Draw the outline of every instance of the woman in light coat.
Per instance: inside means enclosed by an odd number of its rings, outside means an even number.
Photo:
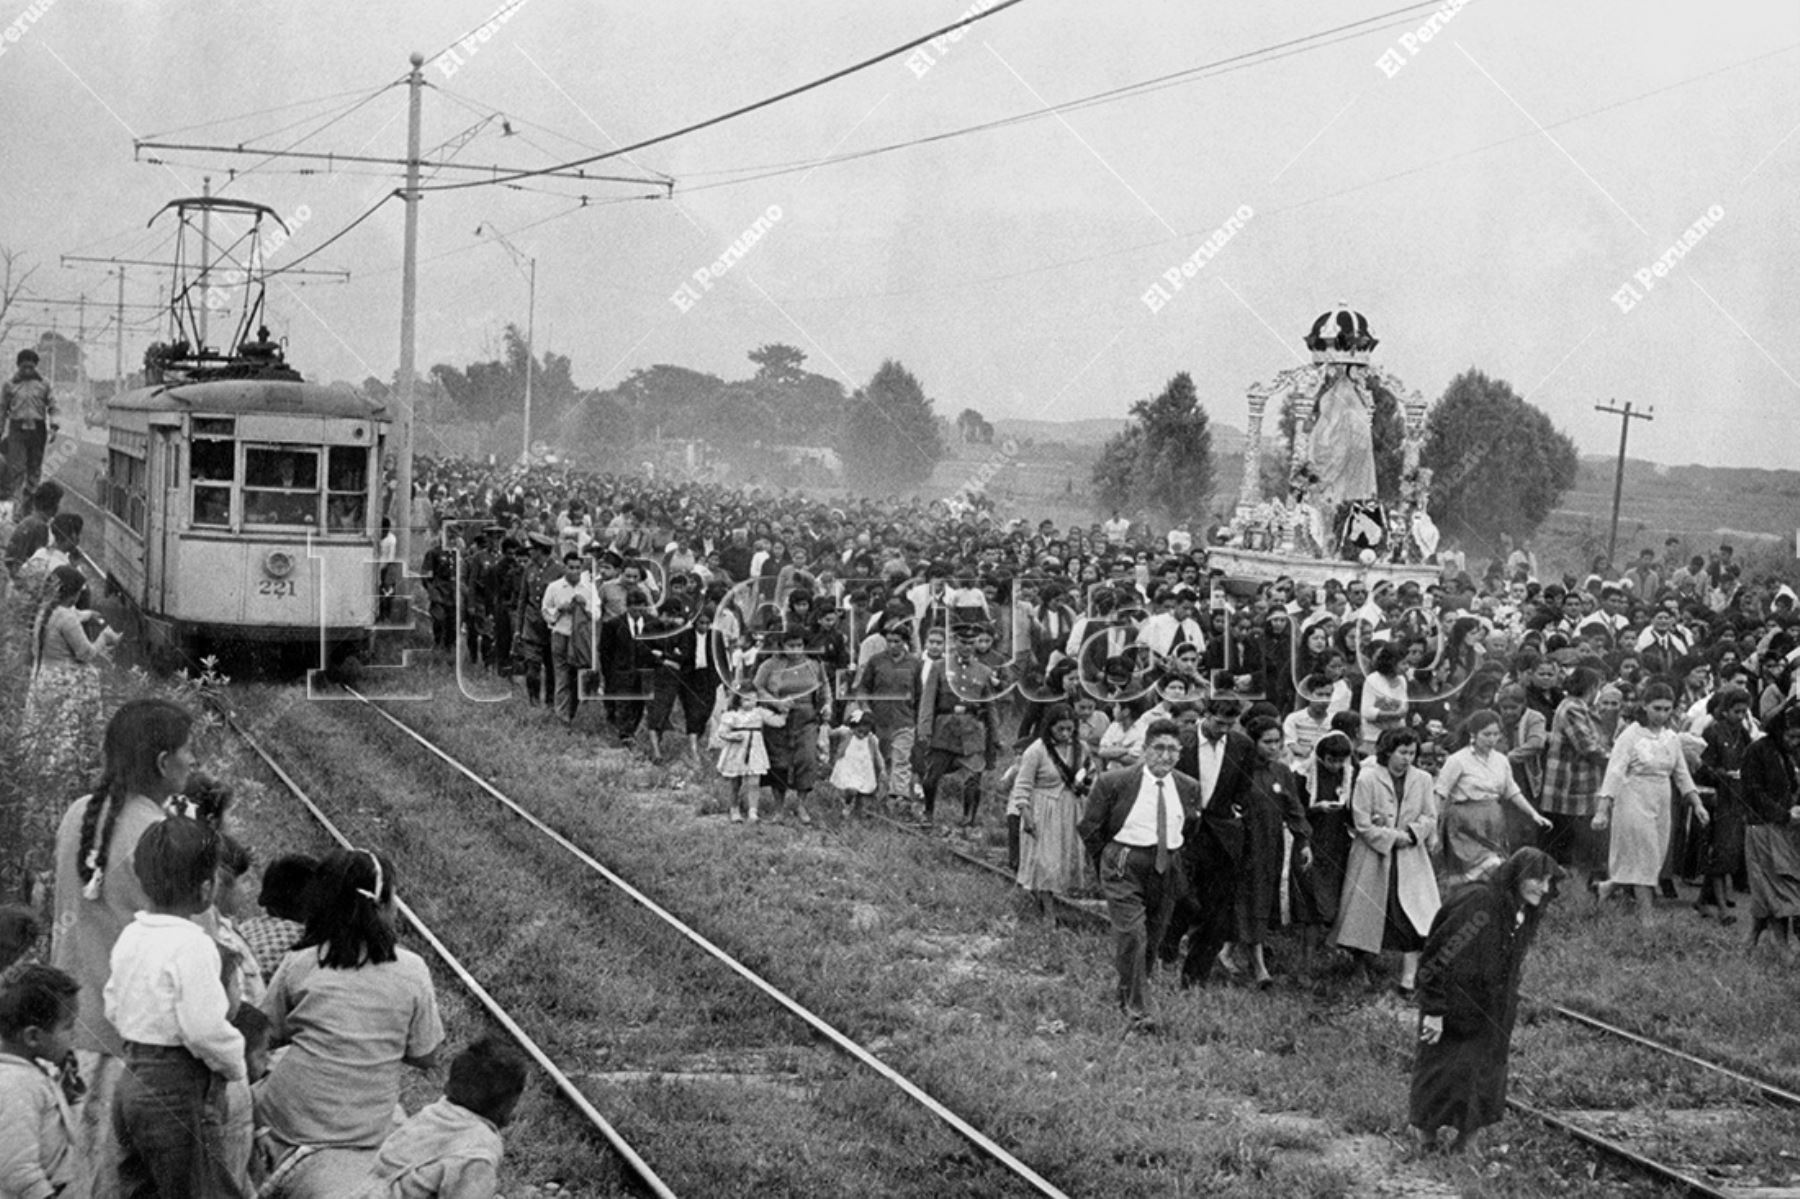
[[[1420,740],[1415,732],[1403,728],[1386,730],[1378,742],[1375,768],[1362,770],[1352,793],[1351,812],[1355,838],[1351,846],[1337,920],[1331,935],[1331,944],[1370,955],[1392,950],[1402,954],[1401,995],[1412,996],[1425,937],[1440,906],[1439,893],[1430,855],[1436,836],[1438,812],[1431,776],[1412,765]]]

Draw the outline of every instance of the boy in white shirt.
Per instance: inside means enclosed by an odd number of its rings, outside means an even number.
[[[152,905],[122,931],[111,953],[111,972],[104,991],[105,1013],[124,1041],[125,1070],[119,1082],[111,1118],[119,1145],[118,1184],[120,1193],[178,1199],[235,1199],[247,1193],[246,1161],[230,1160],[215,1137],[206,1133],[226,1125],[227,1083],[246,1080],[244,1037],[228,1022],[230,1008],[218,946],[193,919],[212,903],[219,857],[217,833],[188,817],[169,817],[145,830],[132,857],[136,875]]]

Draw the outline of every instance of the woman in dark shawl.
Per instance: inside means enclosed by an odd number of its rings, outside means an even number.
[[[1489,876],[1454,891],[1439,910],[1428,935],[1418,979],[1420,1031],[1410,1096],[1410,1123],[1418,1130],[1423,1149],[1437,1149],[1439,1129],[1454,1128],[1458,1136],[1447,1147],[1457,1152],[1470,1146],[1481,1129],[1500,1120],[1504,1113],[1510,1039],[1516,1015],[1522,964],[1542,918],[1544,903],[1563,873],[1550,856],[1534,848],[1521,848]]]
[[[1244,825],[1246,840],[1236,906],[1236,943],[1251,946],[1256,985],[1267,990],[1273,984],[1264,949],[1272,916],[1278,915],[1283,882],[1284,826],[1294,838],[1293,865],[1304,872],[1312,866],[1311,833],[1298,786],[1291,770],[1281,759],[1283,736],[1280,722],[1268,716],[1252,717],[1246,730],[1258,752],[1251,763],[1249,785],[1244,794]]]

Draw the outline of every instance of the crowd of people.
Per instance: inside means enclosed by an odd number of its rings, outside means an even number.
[[[415,595],[397,563],[383,575],[392,619],[422,610],[440,647],[518,684],[545,719],[717,775],[728,821],[836,824],[875,811],[970,838],[1001,837],[1019,886],[1046,914],[1083,897],[1104,901],[1127,1027],[1154,1031],[1153,976],[1198,986],[1225,973],[1257,986],[1324,984],[1342,972],[1417,1004],[1421,1041],[1411,1115],[1429,1145],[1446,1126],[1459,1146],[1501,1115],[1519,966],[1550,895],[1586,884],[1597,908],[1626,891],[1640,920],[1686,881],[1697,917],[1732,924],[1743,898],[1751,950],[1768,934],[1787,955],[1800,902],[1800,716],[1793,715],[1800,607],[1785,584],[1744,577],[1728,545],[1709,555],[1645,551],[1630,571],[1548,579],[1521,547],[1473,575],[1454,559],[1434,578],[1372,579],[1353,562],[1319,576],[1244,582],[1212,568],[1204,539],[1181,527],[1159,536],[1123,518],[1081,529],[1001,520],[978,505],[862,500],[832,505],[797,495],[449,461],[421,463],[421,518],[431,531]],[[395,864],[368,850],[268,863],[256,915],[238,888],[255,854],[227,831],[228,794],[192,769],[192,714],[164,701],[135,701],[104,718],[94,677],[111,646],[68,559],[81,536],[46,483],[8,538],[8,564],[29,681],[25,724],[40,752],[25,829],[55,917],[46,961],[13,968],[1,984],[0,1095],[0,1195],[488,1194],[524,1069],[509,1051],[483,1040],[456,1057],[444,1099],[409,1117],[397,1103],[403,1071],[435,1065],[444,1039],[427,970],[395,937]],[[31,936],[8,934],[7,957],[30,956]]]
[[[1586,888],[1597,906],[1629,893],[1639,920],[1690,885],[1696,917],[1734,925],[1742,896],[1748,949],[1769,935],[1789,962],[1800,899],[1799,596],[1779,579],[1746,578],[1730,543],[1696,554],[1672,537],[1619,572],[1598,560],[1587,575],[1544,576],[1529,549],[1509,543],[1477,574],[1453,551],[1434,578],[1372,579],[1353,562],[1304,578],[1244,582],[1209,566],[1205,540],[1181,526],[1158,536],[1122,517],[1081,529],[1003,520],[971,505],[819,500],[537,468],[497,471],[454,461],[422,470],[436,535],[424,582],[440,645],[462,635],[469,658],[525,679],[527,695],[573,727],[584,699],[604,704],[608,734],[661,760],[712,746],[734,821],[786,813],[812,824],[812,791],[827,771],[848,815],[869,807],[982,836],[984,796],[1003,803],[1010,866],[1046,911],[1057,897],[1104,896],[1118,939],[1119,1002],[1135,1027],[1153,1026],[1144,981],[1163,962],[1190,986],[1222,970],[1273,986],[1267,946],[1274,930],[1295,929],[1295,979],[1315,980],[1328,946],[1376,986],[1380,954],[1398,955],[1397,992],[1419,1006],[1435,1072],[1416,1095],[1419,1119],[1472,1129],[1499,1117],[1505,1043],[1477,1030],[1510,1029],[1518,962],[1547,890]],[[1499,904],[1514,913],[1499,940],[1472,932]],[[1483,1021],[1462,1010],[1480,992]]]

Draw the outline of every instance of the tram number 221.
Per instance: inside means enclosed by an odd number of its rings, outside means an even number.
[[[279,597],[294,597],[297,593],[295,580],[290,579],[264,579],[257,584],[257,593],[262,596]]]

